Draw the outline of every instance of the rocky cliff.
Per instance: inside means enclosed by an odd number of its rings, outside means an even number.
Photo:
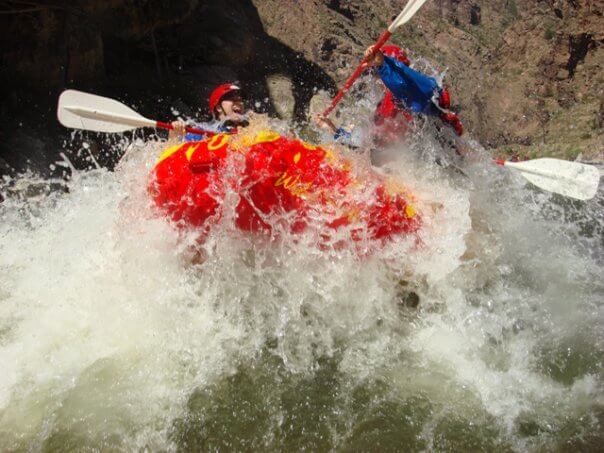
[[[304,119],[309,100],[317,89],[334,90],[357,64],[364,48],[372,42],[402,8],[407,0],[229,0],[78,0],[6,0],[0,3],[0,66],[1,97],[0,165],[22,168],[29,165],[43,172],[61,146],[57,138],[66,133],[54,122],[56,97],[63,88],[73,87],[113,96],[132,104],[147,116],[172,117],[171,106],[188,115],[203,116],[208,90],[219,81],[238,79],[245,85],[257,109],[277,113],[270,97],[292,81],[294,100],[291,109],[296,120]],[[603,159],[604,114],[604,21],[602,0],[429,0],[419,13],[392,38],[407,48],[414,61],[426,63],[443,73],[471,135],[496,152],[514,152]]]
[[[566,158],[604,158],[604,2],[600,0],[429,0],[416,16],[395,34],[391,41],[406,47],[414,58],[424,57],[440,71],[446,71],[445,83],[449,85],[470,133],[488,148],[498,148],[494,152],[510,151],[533,155],[554,155]],[[320,65],[339,83],[346,77],[366,46],[372,42],[405,4],[406,0],[393,0],[378,2],[363,0],[328,0],[302,1],[254,0],[268,33],[295,49],[302,51],[306,58]]]

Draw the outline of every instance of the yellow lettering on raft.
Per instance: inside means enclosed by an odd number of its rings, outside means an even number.
[[[223,147],[229,140],[229,135],[223,134],[219,134],[214,136],[207,142],[207,149],[211,151],[213,151]]]
[[[301,157],[301,153],[299,152],[297,152],[293,157],[293,161],[296,165],[298,163]]]
[[[293,187],[290,189],[291,193],[297,196],[301,197],[308,192],[311,187],[312,187],[312,183],[310,182],[306,182],[308,183],[301,183],[297,184]]]
[[[302,146],[307,149],[311,151],[313,151],[317,149],[317,147],[308,143],[304,142],[301,142]]]
[[[274,185],[277,187],[278,186],[283,185],[283,187],[289,190],[292,186],[294,184],[299,180],[299,176],[293,177],[294,176],[289,176],[288,177],[287,172],[284,172],[277,180]]]
[[[286,189],[290,191],[294,195],[301,196],[307,193],[312,186],[312,182],[301,182],[299,175],[293,176],[287,174],[285,171],[277,180],[274,185],[277,186],[282,186]]]
[[[170,147],[165,150],[160,156],[158,160],[155,165],[159,165],[158,164],[172,155],[176,152],[180,150],[182,146],[186,146],[181,144],[177,144]]]
[[[270,142],[275,141],[280,138],[279,134],[273,131],[269,130],[264,130],[260,132],[253,138],[252,145],[262,143]]]
[[[188,161],[190,161],[193,154],[198,150],[201,145],[199,144],[198,144],[190,146],[187,150],[185,154]]]

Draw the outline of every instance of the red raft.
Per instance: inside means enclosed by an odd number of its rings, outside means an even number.
[[[148,190],[156,204],[174,221],[185,227],[191,227],[207,233],[213,224],[224,216],[223,206],[235,206],[235,224],[239,229],[249,232],[274,233],[277,227],[293,233],[299,233],[310,227],[318,227],[324,239],[329,240],[335,230],[347,228],[352,239],[356,241],[364,239],[386,240],[398,235],[412,233],[420,227],[421,220],[408,200],[412,199],[410,194],[397,190],[377,175],[356,177],[351,170],[351,162],[335,152],[294,139],[287,138],[270,131],[264,131],[257,134],[236,136],[220,134],[203,141],[186,143],[169,148],[161,155],[153,171]],[[227,195],[234,193],[238,195],[233,205],[224,202]]]

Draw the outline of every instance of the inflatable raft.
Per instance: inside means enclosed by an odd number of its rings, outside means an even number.
[[[327,242],[336,230],[344,231],[353,240],[387,240],[396,236],[415,232],[421,225],[421,220],[411,203],[412,196],[373,172],[365,172],[361,178],[351,170],[351,162],[337,152],[324,147],[316,146],[269,131],[264,131],[250,135],[232,135],[220,134],[203,141],[186,143],[167,148],[151,172],[149,191],[156,205],[175,222],[184,227],[195,228],[206,234],[225,214],[226,205],[232,214],[236,228],[246,232],[272,234],[285,231],[294,234],[300,233],[311,227],[317,228]],[[236,194],[235,202],[225,203],[225,197]]]

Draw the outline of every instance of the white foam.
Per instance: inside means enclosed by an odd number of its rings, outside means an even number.
[[[115,173],[99,170],[75,174],[66,193],[56,192],[34,198],[11,196],[1,205],[0,246],[0,364],[0,445],[3,449],[38,448],[54,433],[65,432],[101,443],[113,435],[135,448],[171,448],[168,431],[193,391],[231,374],[239,364],[259,355],[269,342],[290,373],[309,374],[315,370],[317,357],[341,355],[339,370],[354,381],[388,375],[392,388],[401,395],[425,393],[435,406],[463,411],[470,406],[486,411],[513,437],[517,418],[526,411],[540,411],[554,400],[559,405],[544,416],[545,420],[565,412],[589,415],[594,398],[602,398],[596,377],[584,373],[569,386],[552,379],[537,363],[538,352],[580,328],[594,348],[601,347],[601,312],[598,262],[576,247],[576,222],[543,217],[555,199],[528,191],[521,183],[482,163],[468,170],[470,182],[414,155],[417,145],[400,147],[401,159],[390,168],[416,194],[425,222],[420,235],[422,246],[405,237],[370,257],[361,258],[352,251],[322,253],[311,233],[296,240],[275,237],[270,245],[240,235],[226,216],[203,247],[208,259],[202,264],[186,264],[187,249],[194,239],[180,235],[155,212],[146,195],[146,178],[161,145],[139,145],[131,149]],[[422,298],[419,312],[412,320],[402,315],[396,301],[397,281],[403,277]],[[589,206],[560,208],[591,224]],[[586,245],[597,248],[599,239],[582,236]],[[26,176],[19,184],[31,187],[36,178]],[[358,155],[359,168],[367,168]]]

